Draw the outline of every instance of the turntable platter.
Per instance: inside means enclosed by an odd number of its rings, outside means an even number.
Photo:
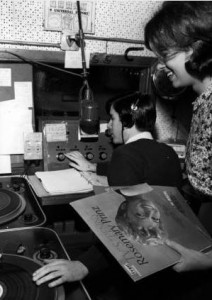
[[[30,258],[7,254],[3,254],[0,260],[0,299],[9,300],[40,300],[44,299],[53,300],[57,299],[57,289],[48,287],[47,284],[42,284],[41,286],[37,286],[32,280],[32,273],[41,266]]]
[[[0,189],[0,224],[3,224],[8,222],[14,219],[20,215],[24,210],[26,206],[26,203],[24,199],[18,194],[12,191],[5,189]]]

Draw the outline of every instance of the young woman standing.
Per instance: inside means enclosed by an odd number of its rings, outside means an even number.
[[[193,113],[187,146],[186,157],[186,167],[188,179],[198,197],[202,203],[200,210],[200,220],[203,216],[202,222],[206,221],[208,213],[212,214],[212,1],[168,1],[163,3],[160,9],[147,24],[145,28],[145,43],[147,48],[155,53],[159,60],[158,68],[163,68],[172,84],[176,88],[191,86],[197,94],[197,98],[193,103]],[[209,254],[205,255],[198,252],[182,248],[180,245],[170,242],[170,245],[182,253],[182,261],[176,266],[176,270],[181,271],[205,268],[212,268],[212,258]],[[207,221],[208,229],[212,231],[212,220],[208,223]]]

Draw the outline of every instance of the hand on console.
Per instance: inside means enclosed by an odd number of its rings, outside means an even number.
[[[62,284],[66,282],[72,282],[76,281],[81,280],[88,275],[88,270],[86,266],[84,265],[79,261],[71,261],[64,259],[55,259],[51,260],[47,259],[43,261],[47,264],[36,270],[33,274],[33,282],[34,280],[37,285],[39,285],[48,281],[52,281],[47,285],[50,287],[55,287]]]
[[[81,152],[77,151],[73,151],[71,152],[65,154],[65,155],[71,162],[68,164],[72,167],[80,171],[89,171],[96,172],[96,164],[94,163],[89,162],[83,155]]]

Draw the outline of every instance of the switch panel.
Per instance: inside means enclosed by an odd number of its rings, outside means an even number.
[[[40,132],[34,132],[30,133],[27,133],[24,137],[24,159],[27,160],[41,160],[43,156],[42,155],[42,133]]]

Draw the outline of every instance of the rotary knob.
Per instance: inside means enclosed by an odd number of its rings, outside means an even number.
[[[92,160],[94,157],[93,153],[89,152],[87,152],[85,156],[87,158],[85,159]]]
[[[106,160],[107,158],[107,153],[103,152],[100,152],[99,154],[99,158],[102,160]]]
[[[32,213],[28,213],[24,215],[24,221],[27,223],[32,222],[33,218],[33,214]]]
[[[13,190],[16,191],[20,191],[20,185],[18,183],[14,183],[12,186]]]
[[[41,248],[40,251],[40,258],[43,259],[47,259],[51,258],[51,250],[49,248],[43,247],[45,248]]]
[[[64,161],[65,160],[65,156],[64,153],[61,152],[56,155],[58,156],[56,156],[58,161]]]

